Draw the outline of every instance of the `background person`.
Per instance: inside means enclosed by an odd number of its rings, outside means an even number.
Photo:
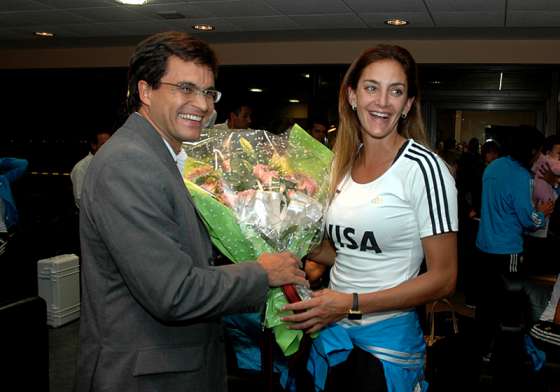
[[[75,164],[70,175],[73,187],[73,192],[75,203],[78,208],[80,207],[80,197],[83,185],[84,178],[93,157],[102,145],[111,137],[111,133],[105,130],[101,130],[94,133],[88,137],[89,151],[88,155]]]
[[[511,327],[521,324],[526,300],[523,293],[516,289],[525,278],[524,247],[524,231],[538,229],[544,226],[546,216],[551,214],[553,207],[552,202],[540,202],[535,206],[532,201],[532,185],[533,179],[530,169],[541,147],[544,137],[537,129],[525,127],[509,131],[503,143],[504,156],[495,160],[484,170],[483,179],[480,222],[476,240],[476,245],[479,251],[478,262],[478,283],[479,291],[476,315],[480,335],[478,339],[483,360],[493,360],[498,337],[507,336],[500,332],[500,326]],[[519,368],[522,364],[513,362],[516,355],[510,354],[523,348],[510,346],[510,353],[500,351],[499,357],[504,360],[497,361],[495,379],[497,383],[506,383],[502,387],[522,385],[521,372]]]
[[[289,305],[285,308],[301,312],[284,318],[294,328],[312,332],[322,330],[318,338],[313,341],[312,360],[321,362],[321,356],[329,355],[325,348],[332,344],[336,350],[355,346],[346,361],[328,371],[325,390],[388,390],[409,391],[425,387],[423,380],[424,339],[422,330],[414,307],[447,296],[454,290],[457,270],[456,236],[457,226],[457,203],[454,181],[445,163],[423,144],[426,140],[421,116],[415,61],[407,50],[398,46],[380,45],[366,51],[352,63],[341,85],[339,99],[340,122],[335,146],[331,190],[332,201],[327,213],[327,238],[319,249],[308,255],[312,259],[332,266],[329,289],[316,292],[312,299]],[[427,271],[419,275],[420,267],[425,256]],[[321,366],[316,366],[315,379],[320,378]]]
[[[214,127],[218,129],[230,130],[237,129],[250,129],[252,122],[252,117],[253,111],[250,105],[243,103],[237,103],[228,113],[227,118],[225,122],[220,124],[216,124]]]
[[[315,118],[317,119],[312,119],[309,123],[310,125],[308,131],[309,134],[318,141],[326,146],[328,143],[327,136],[327,132],[329,128],[328,121],[320,118]]]
[[[259,255],[258,261],[225,266],[214,266],[212,245],[207,231],[197,212],[181,175],[186,153],[181,148],[183,142],[197,140],[220,95],[214,88],[217,61],[214,53],[207,44],[182,32],[166,32],[150,36],[138,45],[129,63],[129,118],[96,155],[88,170],[81,199],[80,229],[82,249],[82,292],[77,391],[223,391],[227,390],[222,315],[248,310],[257,311],[264,303],[268,287],[291,283],[306,284],[297,260],[289,253]]]
[[[19,220],[19,216],[15,201],[12,192],[12,184],[24,174],[28,166],[28,161],[24,159],[9,157],[0,158],[0,255],[6,251],[9,236],[16,226]]]

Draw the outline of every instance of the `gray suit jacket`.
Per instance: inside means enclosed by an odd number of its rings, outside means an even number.
[[[172,156],[157,131],[138,113],[132,115],[95,156],[86,175],[81,201],[80,228],[82,255],[82,291],[80,337],[77,383],[78,391],[226,391],[223,335],[220,316],[241,311],[254,311],[264,303],[267,290],[267,276],[257,263],[246,263],[222,267],[213,267],[211,243],[207,232],[197,213]]]

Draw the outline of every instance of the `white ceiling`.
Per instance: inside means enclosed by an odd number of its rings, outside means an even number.
[[[534,39],[560,38],[560,0],[177,0],[150,0],[146,6],[124,6],[113,0],[0,0],[0,47],[82,46],[100,46],[137,43],[140,37],[164,30],[186,30],[194,33],[190,26],[200,23],[215,25],[216,31],[197,34],[211,42],[322,39],[391,38],[412,39],[488,38],[497,39]],[[384,20],[390,17],[400,17],[410,21],[410,26],[397,28],[385,25]],[[44,39],[33,36],[33,31],[49,31],[57,34],[55,39]],[[167,19],[163,17],[166,13],[179,13],[185,17],[181,19]]]

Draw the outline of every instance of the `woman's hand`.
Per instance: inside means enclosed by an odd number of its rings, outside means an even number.
[[[551,200],[545,201],[547,202],[539,200],[537,203],[536,207],[537,211],[539,211],[543,213],[545,217],[546,217],[550,216],[553,212],[554,210],[554,206],[555,202]]]
[[[347,314],[352,305],[352,294],[345,294],[327,289],[313,292],[311,299],[287,305],[282,309],[297,312],[293,315],[283,317],[282,320],[288,322],[290,329],[304,330],[308,333],[313,333],[318,331],[332,323],[336,322],[344,318]]]

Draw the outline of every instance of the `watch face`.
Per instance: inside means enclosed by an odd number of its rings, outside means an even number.
[[[362,313],[359,311],[350,310],[347,317],[350,320],[358,320],[362,319]]]

